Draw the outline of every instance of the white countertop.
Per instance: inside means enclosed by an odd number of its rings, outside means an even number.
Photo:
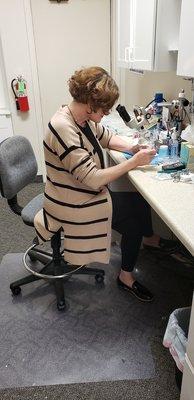
[[[194,257],[194,184],[191,184],[179,182],[174,182],[170,180],[161,181],[154,179],[157,167],[149,166],[144,167],[139,167],[135,170],[130,171],[128,174],[129,179],[135,187],[143,196],[162,219],[177,237],[190,252]],[[110,150],[109,153],[112,159],[117,163],[126,160],[123,154],[117,151]]]

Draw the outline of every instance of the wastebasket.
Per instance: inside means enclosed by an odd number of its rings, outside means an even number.
[[[180,308],[173,311],[170,316],[166,329],[163,341],[163,345],[168,348],[175,362],[175,377],[178,388],[181,389],[182,376],[184,365],[185,358],[186,348],[188,337],[189,324],[191,312],[191,307],[187,307],[183,308]]]

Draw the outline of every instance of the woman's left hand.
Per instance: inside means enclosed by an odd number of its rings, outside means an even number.
[[[139,144],[135,144],[134,146],[133,144],[129,146],[129,152],[133,153],[133,154],[137,153],[140,149],[141,148]]]
[[[129,148],[129,152],[133,153],[134,154],[135,154],[139,151],[143,149],[145,149],[149,147],[149,146],[145,144],[146,145],[136,144],[134,145],[130,145]]]

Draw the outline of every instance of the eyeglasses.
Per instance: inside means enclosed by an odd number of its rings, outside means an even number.
[[[111,113],[112,109],[102,109],[102,110],[104,114],[105,115],[109,115]]]
[[[97,111],[91,110],[91,113],[103,113],[105,115],[109,115],[111,113],[112,109],[108,109],[98,108],[100,109],[95,110]]]

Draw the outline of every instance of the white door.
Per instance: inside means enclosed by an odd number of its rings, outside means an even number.
[[[110,0],[78,0],[66,2],[53,2],[46,0],[31,0],[31,5],[37,61],[42,107],[44,127],[47,125],[51,117],[62,104],[67,104],[70,99],[67,82],[69,78],[76,69],[86,66],[98,65],[110,71]]]

